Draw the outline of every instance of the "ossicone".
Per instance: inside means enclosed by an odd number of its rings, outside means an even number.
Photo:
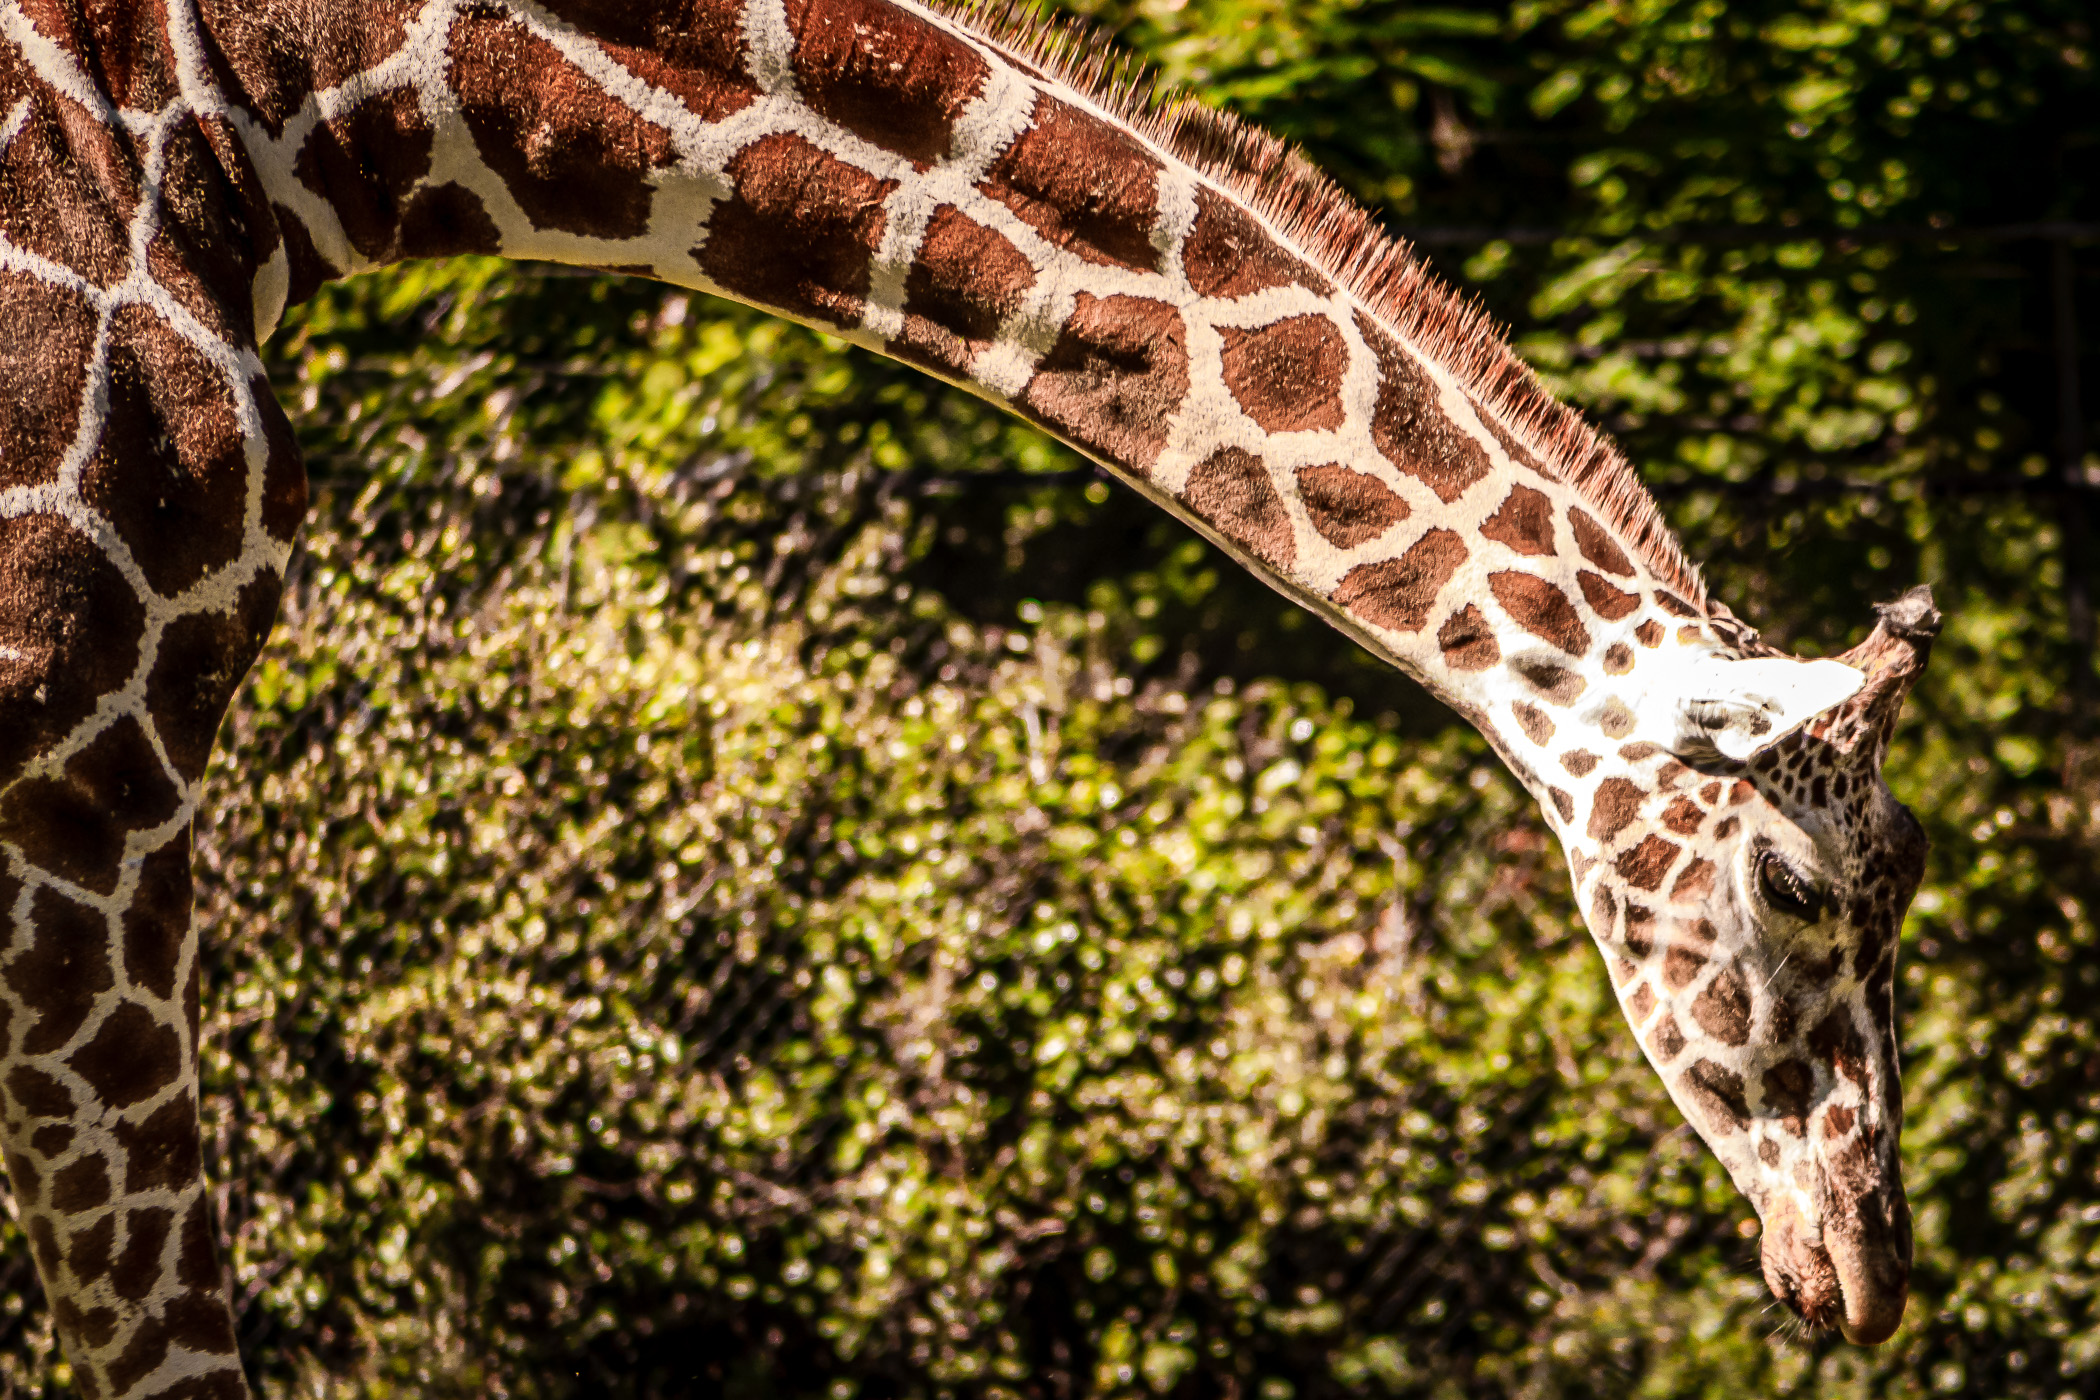
[[[1922,673],[1943,620],[1928,585],[1918,585],[1891,602],[1877,605],[1878,622],[1866,639],[1835,659],[1859,671],[1864,678],[1860,689],[1814,728],[1818,736],[1862,767],[1879,769],[1904,701]]]

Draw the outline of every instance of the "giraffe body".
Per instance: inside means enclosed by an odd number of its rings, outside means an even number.
[[[1494,333],[1280,145],[1201,109],[1141,110],[1021,21],[894,0],[697,0],[657,9],[610,0],[163,0],[117,8],[73,0],[0,0],[0,298],[17,330],[0,352],[0,1126],[15,1192],[82,1391],[99,1397],[244,1395],[200,1171],[196,1120],[197,936],[190,922],[189,831],[214,729],[267,631],[305,500],[303,469],[255,352],[285,311],[328,279],[405,257],[494,252],[638,273],[748,301],[921,366],[1052,430],[1444,699],[1481,729],[1543,806],[1641,1043],[1677,1100],[1766,1220],[1766,1277],[1809,1321],[1879,1341],[1901,1317],[1909,1260],[1892,1003],[1895,931],[1921,872],[1922,836],[1878,778],[1888,734],[1938,623],[1926,597],[1893,604],[1867,643],[1835,662],[1777,655],[1705,594],[1623,460],[1535,384]]]

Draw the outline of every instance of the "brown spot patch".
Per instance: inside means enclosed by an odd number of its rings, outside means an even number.
[[[69,1266],[76,1278],[85,1283],[98,1279],[109,1272],[117,1214],[114,1210],[104,1215],[93,1224],[72,1234],[67,1254]]]
[[[1676,903],[1687,903],[1702,900],[1710,894],[1714,886],[1717,868],[1712,861],[1695,857],[1672,885],[1670,899]]]
[[[422,186],[410,195],[399,218],[398,250],[404,258],[441,257],[462,254],[494,254],[501,251],[501,232],[477,194],[454,181]]]
[[[140,111],[155,111],[175,96],[175,68],[166,43],[166,14],[158,0],[135,0],[132,5],[120,7],[86,6],[80,12],[86,32],[78,37],[92,56],[104,91],[121,106]],[[37,6],[24,6],[29,15],[36,15]]]
[[[1626,907],[1623,940],[1627,949],[1645,960],[1653,951],[1654,946],[1652,925],[1654,921],[1653,911],[1637,903],[1629,902]]]
[[[1342,549],[1351,549],[1381,535],[1392,526],[1409,518],[1408,503],[1375,477],[1337,464],[1300,468],[1295,477],[1310,523],[1327,541]]]
[[[1681,991],[1695,981],[1709,961],[1705,955],[1693,949],[1674,944],[1666,952],[1664,963],[1664,981],[1671,991]]]
[[[1632,613],[1639,605],[1639,596],[1614,587],[1597,574],[1587,570],[1579,570],[1577,576],[1578,584],[1587,602],[1599,617],[1607,621],[1617,621]]]
[[[60,1256],[54,1220],[40,1215],[31,1217],[27,1223],[27,1229],[34,1256],[41,1271],[47,1276],[55,1274],[59,1264]]]
[[[1563,822],[1573,822],[1576,810],[1574,799],[1570,794],[1557,787],[1549,787],[1548,792],[1556,810]]]
[[[1608,777],[1600,783],[1593,802],[1587,833],[1592,840],[1607,842],[1637,818],[1645,793],[1637,785],[1622,777]]]
[[[54,1077],[31,1066],[19,1066],[8,1073],[6,1084],[7,1099],[10,1104],[33,1117],[59,1119],[70,1118],[76,1106],[69,1090]]]
[[[1545,698],[1556,705],[1566,706],[1579,699],[1586,689],[1586,683],[1578,673],[1560,666],[1526,657],[1512,661],[1512,667]]]
[[[1563,755],[1560,761],[1566,770],[1577,777],[1582,777],[1593,771],[1599,761],[1598,756],[1588,751],[1577,749]]]
[[[1512,709],[1521,729],[1534,744],[1544,747],[1551,739],[1555,731],[1555,724],[1542,710],[1524,702],[1514,702]]]
[[[138,1124],[120,1121],[114,1131],[126,1157],[126,1192],[134,1194],[163,1186],[172,1190],[184,1188],[195,1179],[200,1168],[200,1151],[195,1101],[187,1093],[170,1100]]]
[[[1747,1043],[1750,1031],[1751,1003],[1748,991],[1737,967],[1733,963],[1718,973],[1696,999],[1691,1013],[1701,1027],[1726,1046],[1739,1047]]]
[[[1657,590],[1655,596],[1659,604],[1674,615],[1685,618],[1697,618],[1701,615],[1693,605],[1667,591]],[[1696,635],[1698,629],[1692,629]]]
[[[1798,1059],[1787,1059],[1765,1070],[1761,1078],[1765,1108],[1770,1115],[1797,1120],[1805,1118],[1809,1111],[1814,1079],[1811,1067]],[[1791,1129],[1798,1135],[1800,1130],[1798,1124]]]
[[[1633,887],[1646,891],[1655,891],[1682,848],[1674,843],[1651,834],[1634,847],[1622,853],[1614,865],[1621,876]]]
[[[70,1124],[48,1124],[35,1130],[31,1135],[31,1147],[47,1160],[60,1156],[71,1144],[76,1134],[75,1130]]]
[[[1599,726],[1607,737],[1615,739],[1623,738],[1632,732],[1636,724],[1636,717],[1620,698],[1614,696],[1609,698],[1602,708],[1599,718]],[[1651,744],[1647,755],[1628,752],[1644,746],[1638,745],[1625,745],[1620,750],[1621,756],[1635,762],[1652,755],[1654,748]]]
[[[136,165],[111,129],[25,72],[13,46],[7,46],[7,67],[0,72],[8,108],[26,95],[28,103],[21,125],[0,154],[0,186],[8,195],[0,204],[0,234],[18,248],[72,269],[96,285],[106,287],[123,276],[131,261],[125,224],[137,199]]]
[[[139,1322],[122,1351],[112,1360],[105,1363],[104,1371],[113,1394],[127,1397],[137,1385],[160,1367],[167,1357],[168,1341],[166,1326],[159,1316],[148,1315]],[[124,1291],[124,1260],[131,1258],[128,1247],[116,1270],[119,1293]],[[156,1263],[147,1266],[156,1279],[159,1271]]]
[[[69,1327],[92,1348],[104,1347],[115,1337],[119,1316],[115,1308],[103,1305],[78,1312],[69,1323],[64,1317],[56,1317],[63,1336]],[[96,1393],[90,1388],[84,1388],[84,1393],[91,1396]]]
[[[217,151],[204,125],[187,114],[168,130],[163,149],[162,191],[187,193],[161,202],[162,225],[147,247],[147,262],[155,281],[205,325],[224,333],[229,312],[239,321],[238,340],[247,341],[254,323],[252,268],[268,257],[278,242],[264,214],[267,202],[245,151],[227,125],[214,119],[209,130],[220,139]]]
[[[1448,618],[1438,632],[1438,642],[1446,664],[1455,670],[1468,672],[1484,670],[1500,659],[1499,646],[1484,617],[1475,606],[1470,604]]]
[[[1184,272],[1194,290],[1203,297],[1236,299],[1278,286],[1301,285],[1323,298],[1332,294],[1331,283],[1299,259],[1284,251],[1270,234],[1246,212],[1210,188],[1197,189],[1197,218],[1182,251]]]
[[[973,358],[991,344],[1002,321],[1018,309],[1035,280],[1034,268],[1006,237],[969,219],[952,205],[942,205],[930,219],[917,258],[906,277],[902,332],[890,348],[901,356],[956,376],[964,373]]]
[[[1673,1015],[1666,1013],[1650,1032],[1647,1044],[1657,1064],[1666,1064],[1675,1059],[1684,1048],[1686,1042]]]
[[[1680,836],[1688,836],[1696,832],[1702,822],[1704,814],[1701,808],[1689,798],[1679,797],[1671,802],[1661,816],[1661,822],[1667,829]]]
[[[179,618],[166,628],[146,688],[147,703],[163,747],[185,780],[194,781],[201,777],[219,721],[273,621],[279,594],[278,580],[267,576],[254,579],[238,593],[232,614],[196,613]]]
[[[203,354],[145,306],[121,308],[112,319],[107,356],[107,421],[99,447],[83,468],[80,494],[113,524],[155,590],[172,596],[240,557],[249,474],[238,408],[225,380]]]
[[[1621,675],[1628,673],[1633,667],[1635,658],[1632,650],[1623,643],[1613,643],[1605,652],[1603,663],[1606,674]]]
[[[62,1214],[76,1214],[103,1205],[110,1197],[110,1183],[107,1168],[101,1157],[94,1155],[85,1155],[52,1175],[49,1203],[52,1209]]]
[[[1517,483],[1496,512],[1481,527],[1482,534],[1519,554],[1530,556],[1550,555],[1554,551],[1553,512],[1549,499],[1542,493]]]
[[[1222,328],[1222,366],[1225,386],[1244,413],[1266,432],[1324,430],[1340,426],[1345,420],[1340,388],[1348,365],[1348,348],[1339,330],[1323,316],[1302,314],[1255,329]]]
[[[1774,1044],[1786,1044],[1794,1040],[1796,1029],[1797,1015],[1791,1000],[1783,995],[1773,996],[1768,1012],[1768,1038]],[[1766,974],[1766,984],[1768,988],[1775,974]]]
[[[792,62],[799,92],[816,113],[881,148],[901,154],[922,169],[949,154],[954,122],[981,91],[989,70],[983,59],[956,37],[906,10],[877,0],[787,0],[787,22],[796,39]]]
[[[1478,418],[1515,463],[1550,480],[1560,480],[1559,474],[1523,444],[1503,425],[1494,412],[1477,398],[1469,398]]]
[[[1645,981],[1637,983],[1631,995],[1626,998],[1626,1004],[1630,1018],[1636,1023],[1645,1021],[1656,1004],[1656,997]]]
[[[1624,577],[1632,577],[1634,572],[1631,562],[1606,530],[1591,516],[1579,508],[1570,508],[1569,521],[1578,546],[1583,556],[1608,573]]]
[[[1636,639],[1645,647],[1652,649],[1659,645],[1666,633],[1662,625],[1651,619],[1640,623],[1635,630]]]
[[[1686,1095],[1701,1111],[1713,1131],[1740,1131],[1748,1126],[1749,1114],[1740,1075],[1708,1060],[1699,1060],[1690,1067],[1682,1080]]]
[[[1862,1088],[1867,1087],[1864,1045],[1847,1007],[1840,1005],[1835,1007],[1809,1032],[1808,1044],[1814,1054],[1832,1067],[1834,1073]]]
[[[192,891],[189,834],[186,826],[179,837],[143,859],[134,898],[122,918],[124,967],[132,984],[164,999],[173,995],[179,958],[190,921]]]
[[[1449,530],[1434,527],[1399,557],[1360,565],[1348,571],[1331,596],[1335,603],[1368,623],[1401,633],[1419,632],[1426,624],[1438,594],[1469,555],[1461,536]]]
[[[162,1254],[172,1220],[172,1212],[162,1207],[142,1207],[125,1211],[125,1243],[118,1255],[113,1271],[113,1284],[119,1296],[136,1301],[147,1295],[158,1282]]]
[[[99,1101],[119,1110],[155,1095],[178,1080],[182,1070],[181,1037],[135,1002],[125,1002],[109,1015],[89,1042],[73,1053],[68,1062],[98,1094]]]
[[[56,479],[58,467],[75,434],[98,321],[94,312],[78,295],[14,272],[0,271],[0,322],[8,327],[8,335],[0,339],[0,489],[47,484]]]
[[[24,1157],[10,1151],[4,1154],[8,1180],[20,1204],[30,1206],[37,1205],[41,1191],[42,1180],[38,1167]]]
[[[1045,93],[1038,96],[1029,127],[994,164],[977,188],[1005,204],[1049,242],[1093,264],[1122,266],[1149,272],[1159,271],[1160,253],[1151,240],[1157,217],[1157,182],[1163,166],[1136,138],[1078,108]]]
[[[676,157],[668,131],[636,113],[568,62],[555,47],[505,19],[471,8],[454,21],[449,33],[450,83],[478,152],[536,229],[559,230],[596,238],[633,238],[648,231],[653,196],[652,174]],[[532,74],[531,82],[519,82],[518,74]]]
[[[263,377],[258,374],[249,380],[249,394],[263,425],[266,456],[261,517],[264,529],[281,542],[291,542],[304,518],[309,500],[308,483],[303,461],[291,425]]]
[[[731,0],[690,0],[674,6],[637,5],[628,0],[542,0],[548,10],[589,34],[602,52],[636,76],[677,98],[706,123],[718,122],[749,105],[759,94],[746,69],[742,30],[742,7]]]
[[[206,1197],[200,1194],[189,1207],[179,1232],[177,1273],[180,1281],[192,1287],[209,1288],[217,1284],[220,1278],[215,1244]]]
[[[1374,446],[1398,469],[1421,480],[1448,505],[1489,473],[1489,459],[1479,443],[1456,426],[1439,406],[1436,386],[1393,337],[1361,311],[1355,323],[1379,365],[1379,388],[1371,429]]]
[[[1019,400],[1032,414],[1078,444],[1132,470],[1148,472],[1165,443],[1168,419],[1186,394],[1189,380],[1184,324],[1174,308],[1148,299],[1121,295],[1099,298],[1080,292],[1073,313]]]
[[[236,1348],[230,1315],[224,1301],[213,1293],[193,1291],[179,1295],[168,1302],[163,1315],[167,1324],[171,1341],[193,1352],[218,1355],[231,1354]]]
[[[382,262],[395,253],[402,204],[430,171],[433,136],[412,89],[400,88],[368,98],[333,120],[316,126],[303,143],[294,160],[294,173],[303,185],[328,201],[337,212],[345,235],[361,257]]]
[[[295,60],[286,50],[287,6],[252,0],[205,0],[201,7],[220,62],[238,69],[244,104],[275,137],[308,94],[339,85],[353,75],[368,70],[404,44],[407,23],[422,7],[399,0],[365,0],[357,12],[357,23],[317,27],[319,32],[304,35]]]
[[[0,839],[12,842],[34,865],[105,895],[115,892],[128,833],[159,825],[174,814],[181,798],[135,718],[127,715],[111,725],[69,760],[59,776],[32,778],[17,784],[0,810]]]
[[[1260,459],[1238,448],[1223,448],[1193,467],[1182,496],[1198,515],[1250,553],[1282,570],[1289,570],[1296,559],[1291,522],[1283,502]]]
[[[1855,1110],[1843,1105],[1832,1104],[1825,1109],[1823,1117],[1823,1136],[1827,1139],[1843,1138],[1851,1132],[1856,1122]]]
[[[34,941],[7,963],[0,976],[36,1018],[27,1029],[20,1050],[25,1055],[43,1055],[63,1047],[83,1025],[99,994],[115,984],[108,956],[108,930],[102,917],[94,910],[69,899],[47,886],[36,893],[29,918]]]
[[[761,138],[739,151],[726,166],[735,192],[712,210],[705,242],[695,254],[702,272],[729,293],[792,315],[843,326],[858,323],[868,290],[870,261],[887,221],[882,203],[895,186],[837,160],[797,135],[782,133]],[[794,248],[795,257],[781,257],[782,248]]]

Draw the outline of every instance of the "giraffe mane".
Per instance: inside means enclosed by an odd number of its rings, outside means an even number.
[[[1569,482],[1665,585],[1705,612],[1708,604],[1703,580],[1685,556],[1636,469],[1615,444],[1574,409],[1555,398],[1510,347],[1505,332],[1476,301],[1453,290],[1399,239],[1292,145],[1264,130],[1185,94],[1161,91],[1150,69],[1098,36],[1086,20],[1044,14],[1035,0],[924,0],[928,5],[1021,65],[1063,83],[1234,197],[1389,326],[1450,372],[1556,473]]]

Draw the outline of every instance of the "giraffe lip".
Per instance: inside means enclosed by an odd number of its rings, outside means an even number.
[[[1765,1277],[1775,1296],[1792,1308],[1813,1330],[1838,1330],[1848,1342],[1865,1346],[1879,1345],[1895,1333],[1906,1310],[1910,1267],[1907,1227],[1900,1235],[1871,1229],[1817,1228],[1808,1224],[1789,1204],[1775,1209],[1767,1220],[1762,1254]]]
[[[1900,1243],[1891,1238],[1870,1238],[1876,1231],[1825,1231],[1825,1250],[1840,1288],[1842,1311],[1837,1325],[1848,1343],[1872,1347],[1889,1339],[1899,1327],[1907,1307],[1910,1260],[1908,1229],[1904,1229]]]
[[[1899,1195],[1886,1211],[1868,1211],[1816,1229],[1788,1204],[1774,1208],[1764,1223],[1764,1277],[1773,1293],[1816,1331],[1835,1331],[1855,1345],[1879,1345],[1897,1333],[1911,1293],[1911,1244],[1909,1210]],[[1874,1228],[1876,1218],[1885,1228]]]
[[[1904,1314],[1904,1305],[1900,1302],[1894,1309],[1865,1315],[1857,1323],[1851,1318],[1849,1306],[1847,1317],[1839,1323],[1840,1332],[1849,1343],[1864,1346],[1875,1346],[1885,1341],[1894,1334]]]

